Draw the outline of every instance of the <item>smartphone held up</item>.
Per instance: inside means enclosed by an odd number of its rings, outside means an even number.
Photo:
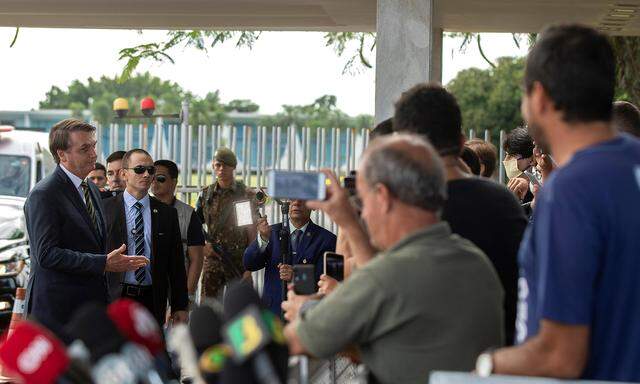
[[[268,175],[268,189],[267,194],[276,199],[301,200],[325,200],[326,194],[327,179],[325,174],[318,172],[286,171],[280,170],[271,170]]]

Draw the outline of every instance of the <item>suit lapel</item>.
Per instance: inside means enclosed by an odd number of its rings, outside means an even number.
[[[126,219],[126,215],[125,211],[126,207],[124,203],[123,195],[122,193],[116,196],[116,205],[115,214],[113,218],[113,227],[109,229],[109,233],[114,232],[114,236],[122,240],[118,242],[114,242],[113,246],[117,247],[121,246],[118,243],[127,245],[127,249],[125,254],[130,255],[134,254],[136,250],[128,250],[128,243],[129,245],[128,239]],[[117,276],[116,280],[120,283],[124,282],[125,273],[121,272],[117,272]],[[119,232],[116,236],[115,230]]]
[[[83,218],[85,222],[99,244],[102,244],[99,238],[99,235],[95,233],[95,230],[93,230],[93,224],[89,216],[85,203],[81,199],[78,191],[73,184],[69,178],[65,173],[59,165],[56,170],[59,178],[63,185],[66,190],[65,196],[70,199],[72,203],[78,211]]]
[[[315,236],[317,231],[314,224],[310,221],[302,237],[299,241],[297,253],[298,257],[297,258],[296,263],[303,263],[307,264],[312,262],[312,260],[307,259],[307,255],[306,251]]]
[[[102,200],[100,196],[98,188],[92,183],[88,183],[90,191],[91,196],[93,200],[96,213],[96,217],[98,221],[100,241],[104,249],[104,245],[106,241],[106,223],[102,205]]]
[[[158,260],[157,244],[159,243],[158,233],[158,221],[160,218],[158,214],[158,204],[155,198],[150,197],[151,225],[152,223],[151,230],[152,239],[151,244],[151,272],[153,281],[156,281],[155,277],[153,277],[153,273],[158,269],[156,267]]]

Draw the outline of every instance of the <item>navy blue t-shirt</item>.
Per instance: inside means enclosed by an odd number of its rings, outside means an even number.
[[[518,315],[516,324],[517,340],[520,343],[537,334],[541,320],[545,319],[567,324],[589,326],[591,334],[587,366],[583,374],[583,379],[625,381],[640,381],[640,141],[627,135],[622,135],[612,140],[580,151],[563,167],[553,174],[540,192],[534,214],[534,223],[526,230],[519,254],[520,270]]]

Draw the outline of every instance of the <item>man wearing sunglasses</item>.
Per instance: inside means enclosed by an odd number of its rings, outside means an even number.
[[[191,206],[177,199],[175,194],[179,172],[176,164],[170,160],[158,160],[154,162],[156,169],[156,175],[151,189],[156,198],[166,204],[173,207],[177,210],[183,248],[186,258],[185,258],[187,274],[187,285],[190,302],[194,302],[198,282],[202,270],[203,258],[203,250],[205,241],[202,224],[195,211]]]
[[[187,321],[188,295],[184,259],[178,216],[175,208],[170,207],[148,194],[156,172],[152,157],[143,149],[133,149],[125,154],[122,160],[123,176],[126,182],[126,188],[123,193],[103,201],[107,215],[107,244],[127,244],[127,248],[135,250],[135,254],[143,255],[151,261],[147,266],[124,273],[112,273],[108,274],[109,294],[112,301],[124,297],[138,301],[152,313],[160,325],[164,325],[168,297],[172,314],[171,319],[174,323]]]

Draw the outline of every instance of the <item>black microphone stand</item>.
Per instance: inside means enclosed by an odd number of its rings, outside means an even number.
[[[280,204],[282,216],[283,217],[282,226],[279,232],[279,239],[280,249],[282,264],[291,265],[290,244],[289,210],[290,202],[286,201],[282,201],[284,202],[279,202]],[[286,301],[287,297],[287,282],[283,280],[282,283],[282,302]],[[282,316],[284,314],[281,309]]]

